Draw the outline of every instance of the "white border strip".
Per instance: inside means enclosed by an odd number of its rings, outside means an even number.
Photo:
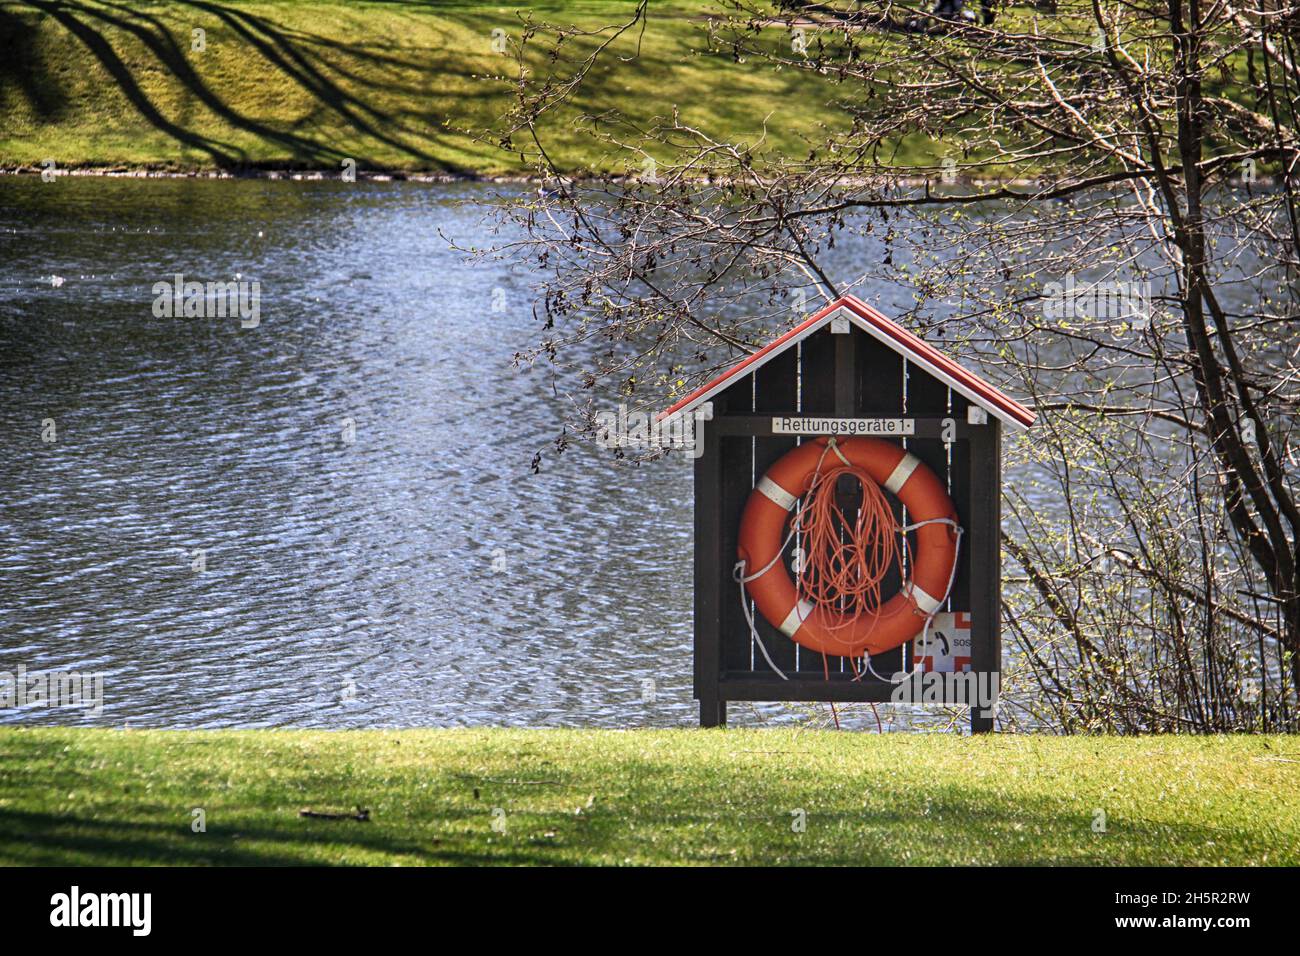
[[[921,462],[917,457],[908,452],[903,457],[884,483],[884,488],[896,496],[900,494],[901,490]]]
[[[908,587],[908,595],[915,601],[919,610],[928,615],[934,615],[942,606],[943,602],[933,597],[910,581]]]
[[[793,639],[802,622],[808,619],[813,611],[813,607],[808,601],[797,601],[778,629],[789,638]]]
[[[765,474],[754,488],[786,512],[794,508],[798,501],[797,497],[791,494]]]

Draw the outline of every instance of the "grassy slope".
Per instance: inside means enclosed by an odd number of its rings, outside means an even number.
[[[727,863],[1300,864],[1300,744],[1288,738],[1091,738],[890,736],[808,731],[631,731],[503,730],[321,732],[277,731],[208,732],[0,729],[0,862],[33,864],[164,863]],[[372,812],[370,823],[302,819],[298,809],[346,810],[358,803]],[[190,832],[193,807],[206,808],[207,833]],[[807,811],[806,833],[791,832],[791,809]],[[492,832],[495,807],[505,810],[506,833]],[[1107,833],[1092,832],[1096,809],[1107,812]]]
[[[511,100],[506,74],[514,61],[491,52],[492,30],[500,28],[517,42],[528,12],[537,20],[596,28],[627,20],[634,0],[516,0],[502,5],[444,0],[394,3],[389,0],[168,0],[126,3],[110,0],[0,0],[0,166],[33,166],[52,158],[61,166],[102,165],[182,169],[248,166],[338,168],[346,156],[365,169],[425,170],[469,174],[517,173],[517,159],[462,132],[492,128]],[[551,115],[547,148],[568,169],[607,172],[637,171],[642,157],[626,149],[613,155],[572,129],[577,115],[615,110],[644,124],[679,107],[683,121],[722,138],[754,143],[783,156],[804,156],[810,141],[822,141],[821,122],[837,128],[848,120],[842,102],[860,93],[818,77],[755,63],[735,63],[727,53],[710,53],[705,15],[720,9],[713,0],[655,0],[645,34],[626,34],[587,82],[573,107]],[[1002,12],[1002,25],[1029,30],[1044,26],[1089,39],[1091,8],[1084,0],[1063,0],[1059,13],[1045,20],[1025,3]],[[957,147],[912,135],[884,153],[895,166],[935,163]],[[1245,96],[1245,57],[1233,56],[1230,95]],[[787,31],[773,26],[766,40],[784,50],[790,41]],[[193,29],[206,31],[206,51],[190,50]],[[941,134],[960,143],[958,130]],[[534,56],[534,75],[546,65]]]
[[[491,51],[492,29],[501,28],[517,39],[522,29],[516,6],[530,7],[536,18],[592,27],[625,20],[632,2],[595,2],[518,4],[353,2],[349,0],[122,3],[66,0],[56,13],[44,13],[41,1],[0,0],[0,48],[13,52],[0,61],[0,164],[111,164],[198,167],[295,163],[337,170],[341,157],[355,157],[361,167],[493,173],[514,170],[508,155],[447,128],[488,128],[509,103],[508,86],[497,76],[511,61]],[[594,112],[612,108],[646,119],[680,106],[684,119],[703,128],[757,140],[770,113],[769,145],[796,154],[807,152],[800,135],[814,131],[825,84],[790,72],[759,70],[708,53],[702,1],[657,2],[637,60],[612,63],[586,87],[579,106]],[[570,167],[621,172],[641,159],[633,154],[606,156],[569,131],[576,111],[553,118],[561,145],[556,156]],[[206,30],[206,52],[190,52],[191,29]],[[617,49],[630,56],[635,50],[630,38]]]

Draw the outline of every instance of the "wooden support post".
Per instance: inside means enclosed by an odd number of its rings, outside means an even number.
[[[727,706],[726,701],[720,700],[714,695],[713,699],[701,698],[700,703],[700,726],[704,728],[719,727],[725,728],[727,721]]]
[[[969,541],[963,542],[968,549],[971,573],[972,617],[972,668],[981,687],[988,686],[984,681],[1000,682],[1001,645],[1000,640],[1001,587],[1000,582],[1000,534],[1001,502],[1000,422],[991,418],[986,424],[974,428],[971,443],[971,484],[972,514]],[[971,733],[988,733],[994,730],[994,718],[990,708],[986,713],[975,707],[971,708]]]
[[[700,702],[700,723],[702,727],[725,726],[726,702],[720,699],[720,671],[722,652],[720,579],[717,566],[721,545],[721,490],[720,441],[710,422],[703,422],[699,438],[703,444],[702,452],[695,462],[694,567],[695,585],[694,627],[694,695]]]

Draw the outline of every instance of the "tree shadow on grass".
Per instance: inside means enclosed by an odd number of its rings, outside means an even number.
[[[205,154],[216,167],[230,169],[249,165],[246,151],[202,133],[166,115],[142,87],[130,65],[115,50],[106,33],[110,30],[137,39],[162,68],[226,124],[274,145],[290,155],[294,164],[334,168],[346,157],[365,165],[376,165],[371,157],[355,155],[320,137],[276,127],[233,107],[205,82],[187,58],[188,36],[183,46],[159,17],[117,2],[94,4],[78,0],[24,0],[25,5],[51,16],[85,47],[107,71],[132,106],[149,124],[183,145]],[[178,0],[176,5],[191,8],[219,19],[276,72],[310,95],[319,108],[341,120],[350,130],[426,166],[441,165],[424,149],[409,142],[412,131],[393,116],[335,82],[329,74],[343,76],[378,93],[391,93],[398,89],[343,69],[342,59],[353,59],[419,73],[421,63],[389,53],[379,53],[363,44],[348,44],[282,28],[270,19],[230,5],[200,0]],[[62,102],[58,80],[36,52],[31,21],[8,15],[0,23],[0,34],[19,55],[14,59],[22,65],[5,67],[7,84],[19,87],[40,116],[51,115]],[[334,54],[340,62],[327,60],[324,50]]]
[[[5,90],[14,89],[19,90],[29,104],[36,117],[44,121],[56,120],[67,104],[67,98],[57,85],[47,81],[49,66],[35,42],[35,35],[28,20],[0,8],[0,49],[5,52],[0,58],[0,112],[9,112],[12,108],[4,96]]]
[[[192,834],[185,820],[170,824],[7,810],[0,810],[0,847],[4,864],[30,866],[58,865],[285,866],[331,865],[319,852],[323,846],[340,859],[363,854],[388,855],[436,865],[550,865],[561,861],[552,848],[523,844],[484,852],[451,840],[422,842],[390,833],[382,824],[347,821],[324,822],[303,820],[286,811],[282,826],[208,826],[206,832]]]

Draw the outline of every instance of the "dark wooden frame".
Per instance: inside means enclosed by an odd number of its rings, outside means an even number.
[[[985,424],[968,424],[968,400],[855,326],[847,333],[833,333],[828,325],[714,397],[713,418],[702,425],[703,449],[695,463],[695,628],[694,693],[699,702],[701,727],[726,726],[727,701],[770,701],[889,702],[894,685],[868,676],[856,681],[843,661],[827,675],[820,657],[816,660],[757,616],[757,625],[769,652],[791,679],[783,680],[755,657],[733,573],[739,513],[757,477],[798,439],[772,435],[772,416],[804,414],[912,419],[916,432],[908,438],[909,449],[940,474],[945,470],[965,533],[951,607],[971,611],[972,671],[1000,678],[1000,547],[1001,425],[992,415]],[[911,644],[883,658],[884,673],[901,671],[911,659]],[[993,730],[992,712],[971,708],[972,733]],[[953,440],[951,447],[941,442],[946,420]],[[909,409],[902,409],[905,380]]]

